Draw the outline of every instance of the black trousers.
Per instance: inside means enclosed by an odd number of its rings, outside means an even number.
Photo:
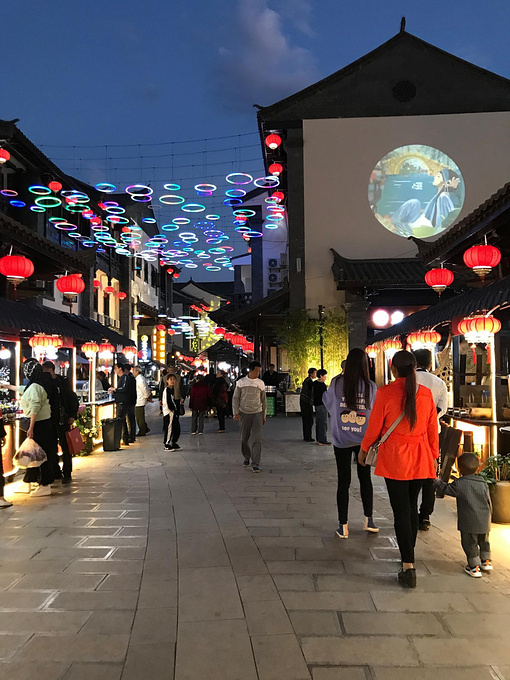
[[[401,555],[401,559],[403,563],[415,563],[415,557],[414,551],[418,529],[418,496],[425,480],[421,479],[411,480],[396,480],[385,478],[385,480],[394,517],[394,525],[397,541]]]
[[[225,419],[227,410],[227,406],[223,407],[218,406],[216,407],[218,419],[218,429],[221,430],[225,430]]]
[[[313,405],[302,402],[300,402],[301,415],[302,419],[303,431],[303,440],[313,440],[312,431],[314,420],[314,414]]]
[[[61,459],[62,465],[62,470],[60,467],[58,456],[55,465],[55,478],[64,477],[70,477],[72,474],[73,465],[71,453],[68,446],[66,434],[69,428],[66,426],[57,427],[57,434],[58,442],[62,450],[62,455]]]
[[[174,413],[174,416],[172,420],[171,430],[169,433],[170,421],[170,415],[165,415],[163,419],[164,444],[175,444],[177,443],[181,433],[181,428],[179,418],[179,416]]]
[[[337,495],[337,501],[339,524],[347,524],[348,520],[349,492],[351,481],[351,463],[353,453],[358,454],[360,448],[359,445],[345,448],[334,447],[334,451],[337,467],[338,478]],[[373,513],[373,491],[370,466],[362,466],[357,461],[357,472],[360,485],[361,496],[365,517],[372,517]]]
[[[4,495],[5,480],[4,476],[3,459],[1,447],[0,448],[0,497],[3,497]]]
[[[434,479],[426,479],[423,484],[422,491],[422,500],[419,512],[419,521],[429,520],[434,510],[435,502]]]
[[[122,440],[126,445],[135,441],[136,437],[136,431],[135,408],[134,404],[122,403],[117,403],[117,417],[122,420]]]
[[[30,483],[38,483],[42,486],[46,486],[52,483],[55,479],[55,466],[58,466],[57,443],[57,431],[53,421],[50,419],[35,422],[33,440],[46,452],[47,460],[40,467],[34,468],[27,468],[23,481]]]

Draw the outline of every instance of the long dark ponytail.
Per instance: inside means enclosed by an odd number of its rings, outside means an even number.
[[[348,408],[352,410],[357,410],[362,406],[358,404],[358,394],[360,390],[360,385],[364,385],[365,405],[363,408],[368,409],[370,405],[370,401],[372,385],[369,379],[369,372],[367,355],[363,349],[359,348],[353,348],[347,356],[343,379],[343,386],[345,401]]]
[[[416,365],[417,365],[415,356],[410,352],[403,350],[396,353],[393,357],[392,362],[392,366],[396,371],[399,377],[403,377],[406,379],[405,386],[405,404],[404,409],[406,418],[409,422],[411,430],[415,427],[417,420],[416,395]]]

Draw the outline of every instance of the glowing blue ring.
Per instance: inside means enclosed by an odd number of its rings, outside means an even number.
[[[175,224],[166,224],[161,227],[162,231],[169,232],[173,231],[177,231],[179,229],[179,225]]]
[[[73,203],[65,206],[65,210],[72,213],[73,214],[81,214],[83,211],[83,205],[77,203]]]
[[[243,215],[247,217],[252,217],[256,215],[256,211],[255,211],[251,209],[244,208],[242,209],[237,209],[233,211],[233,215],[235,216],[239,215]]]
[[[194,249],[190,247],[185,247],[187,248],[183,248],[182,250],[187,253],[191,253],[194,252]]]
[[[254,180],[254,185],[260,188],[274,188],[280,185],[280,181],[278,177],[272,176],[266,177],[261,177]]]
[[[235,230],[238,234],[239,233],[243,234],[251,230],[250,229],[250,228],[246,226],[238,226],[240,227],[236,227]]]
[[[157,222],[157,220],[155,218],[145,217],[143,219],[142,217],[142,222],[152,224]]]
[[[105,219],[105,220],[114,224],[123,225],[129,224],[129,220],[128,218],[117,215],[108,215]]]
[[[230,263],[230,258],[226,257],[218,257],[220,258],[215,258],[214,261],[215,262],[219,264]]]
[[[274,230],[279,228],[279,225],[276,223],[269,222],[268,224],[267,222],[263,225],[265,229]]]
[[[22,202],[24,201],[16,200],[10,200],[9,202],[13,207],[20,208],[26,207],[26,203]]]
[[[210,214],[205,216],[207,220],[214,221],[218,220],[220,219],[220,215],[214,214]]]
[[[164,194],[157,199],[165,205],[180,205],[185,202],[185,198],[176,194]],[[165,199],[178,199],[176,200],[163,200]]]
[[[194,186],[194,189],[199,192],[203,193],[210,192],[217,190],[217,186],[213,184],[203,183]]]
[[[35,205],[31,205],[33,206],[30,206],[30,210],[34,212],[39,213],[46,212],[46,209],[40,206]]]
[[[197,257],[201,259],[210,259],[211,257],[212,256],[206,253],[199,253],[201,254],[197,254]]]
[[[273,215],[268,215],[265,220],[277,222],[283,221],[284,217],[282,214],[275,214]]]
[[[122,207],[117,205],[118,206],[111,206],[105,207],[105,211],[113,215],[121,215],[125,213],[125,208]]]
[[[72,238],[78,240],[85,240],[85,237],[83,236],[78,232],[68,232],[67,236],[70,238]]]
[[[87,248],[93,247],[97,245],[96,242],[87,240],[82,241],[82,243],[83,247],[89,247]]]
[[[228,197],[233,198],[240,198],[246,196],[247,191],[240,189],[230,189],[225,191],[225,195]]]
[[[227,207],[232,207],[243,204],[243,201],[239,198],[227,198],[223,200],[224,205],[229,206]]]
[[[215,238],[219,238],[223,236],[224,235],[223,231],[219,230],[208,230],[203,232],[206,237]]]
[[[197,264],[193,263],[188,263],[184,265],[187,268],[197,268],[198,266]]]
[[[210,248],[209,251],[212,254],[217,254],[221,255],[225,253],[226,251],[222,248]]]
[[[209,265],[208,263],[204,263],[205,266],[207,271],[212,271],[216,272],[217,271],[221,271],[221,267],[213,265]]]
[[[182,211],[190,213],[197,213],[201,212],[205,210],[205,206],[201,204],[195,203],[190,203],[183,205],[181,208]]]
[[[257,231],[253,230],[248,231],[250,232],[246,232],[248,237],[252,238],[256,238],[261,237],[263,236],[262,232]]]
[[[40,196],[47,196],[52,194],[52,190],[47,187],[39,185],[32,185],[28,187],[28,191],[33,194]]]
[[[190,223],[192,221],[188,218],[182,217],[177,217],[172,219],[172,222],[177,225],[185,225]]]
[[[163,183],[163,188],[168,191],[178,191],[181,189],[181,185],[174,183],[165,183],[164,185]]]
[[[100,192],[103,193],[113,193],[117,190],[116,186],[110,183],[99,183],[95,185],[95,189]]]
[[[249,184],[253,181],[253,177],[246,173],[234,173],[227,174],[226,181],[231,184],[238,185],[242,185]],[[231,179],[235,177],[240,177],[247,178],[246,181],[236,181],[233,179]]]
[[[135,185],[130,185],[125,188],[125,192],[132,196],[134,195],[141,196],[151,196],[153,193],[153,189],[149,186],[138,184],[133,184]],[[132,189],[136,189],[135,191],[131,191]],[[141,189],[142,191],[138,191]]]

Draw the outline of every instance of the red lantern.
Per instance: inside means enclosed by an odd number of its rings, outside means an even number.
[[[470,248],[465,252],[463,258],[466,265],[475,271],[475,273],[483,279],[495,267],[501,262],[501,253],[499,249],[490,245],[478,245]]]
[[[454,280],[454,275],[452,271],[444,268],[436,268],[427,272],[425,276],[425,282],[436,292],[440,295]]]
[[[53,181],[49,182],[48,187],[51,191],[56,193],[60,192],[62,188],[62,184],[60,182],[56,181]]]
[[[0,149],[0,164],[3,164],[10,160],[11,155],[6,149]]]
[[[116,292],[114,287],[110,286],[106,286],[108,287],[105,287],[104,292],[105,295],[109,295],[110,294],[115,295]]]
[[[132,361],[137,354],[138,350],[135,346],[128,346],[123,348],[122,353],[125,355],[128,360]]]
[[[283,171],[283,166],[279,163],[274,163],[269,166],[269,171],[270,175],[277,176],[279,176]]]
[[[64,295],[71,297],[76,296],[84,291],[85,287],[85,283],[82,278],[82,274],[71,274],[59,278],[56,282],[57,289]]]
[[[124,292],[119,292],[117,295],[118,299],[121,300],[121,301],[126,299],[127,298],[127,294]]]
[[[101,343],[98,348],[98,352],[101,358],[107,359],[111,357],[115,351],[115,346],[109,343]]]
[[[173,329],[168,329],[167,333],[171,336],[175,335],[176,331]]]
[[[243,343],[245,339],[244,336],[240,335],[233,335],[231,339],[232,344],[242,346]]]
[[[265,143],[272,151],[280,146],[282,141],[280,136],[276,134],[272,133],[273,134],[269,134],[265,139]]]
[[[38,334],[29,339],[29,345],[34,349],[38,347],[44,349],[50,347],[54,347],[57,349],[63,346],[63,340],[58,336],[52,336],[44,334]]]
[[[93,286],[96,290],[101,288],[101,284],[100,280],[96,279],[94,279],[93,282]]]
[[[215,334],[218,335],[222,335],[224,336],[226,332],[226,330],[225,328],[217,327],[214,331]]]
[[[365,351],[366,353],[371,359],[375,359],[379,351],[379,348],[374,345],[370,345],[366,347]]]
[[[229,332],[225,334],[224,339],[228,341],[231,341],[234,336],[234,334],[230,332]]]
[[[81,346],[81,350],[90,360],[97,354],[99,350],[99,346],[97,343],[93,342],[88,342]]]
[[[85,209],[81,214],[85,219],[89,219],[94,217],[94,214],[92,210],[90,209]]]
[[[402,349],[402,346],[400,341],[395,339],[390,339],[385,341],[384,341],[382,346],[384,351],[387,352],[394,352],[398,351]]]
[[[14,287],[16,289],[18,285],[31,276],[34,272],[34,266],[31,260],[23,256],[13,255],[8,255],[0,259],[0,273],[8,278],[7,279]]]
[[[96,216],[97,217],[93,217],[90,219],[90,223],[95,226],[96,226],[100,225],[102,221],[101,218]]]
[[[156,329],[159,331],[164,331],[166,330],[166,326],[164,324],[160,324],[156,326]]]
[[[285,196],[283,192],[277,191],[271,195],[271,198],[275,199],[278,203],[284,200]]]

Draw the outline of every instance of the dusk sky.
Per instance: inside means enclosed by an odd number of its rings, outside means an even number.
[[[193,0],[179,2],[168,0],[119,0],[97,1],[54,0],[50,3],[22,0],[2,6],[3,69],[0,118],[20,118],[18,126],[65,171],[91,182],[110,181],[120,185],[156,181],[220,182],[227,171],[263,172],[253,104],[268,105],[336,71],[398,33],[401,15],[406,14],[408,31],[452,53],[506,77],[510,76],[507,41],[510,28],[510,4],[501,0],[485,0],[483,7],[473,0],[456,3],[436,0],[420,3],[401,0],[350,2],[337,0]]]

